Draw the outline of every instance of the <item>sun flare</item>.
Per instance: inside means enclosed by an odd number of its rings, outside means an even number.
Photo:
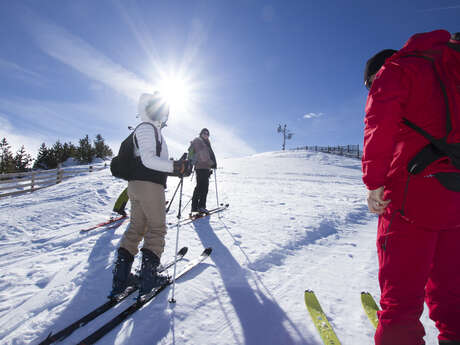
[[[190,105],[191,97],[191,90],[189,82],[185,78],[176,76],[168,76],[162,78],[158,85],[158,89],[165,99],[169,104],[172,112],[181,112],[186,111]]]

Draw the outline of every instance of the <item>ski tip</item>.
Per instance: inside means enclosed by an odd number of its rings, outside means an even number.
[[[183,249],[182,247],[178,253],[178,255],[183,256],[187,253],[188,249],[188,247],[183,247]]]
[[[202,255],[209,256],[211,254],[212,250],[212,249],[213,248],[209,247],[207,248],[203,251]]]
[[[52,330],[48,335],[45,340],[44,340],[40,343],[38,344],[41,345],[47,345],[52,343],[53,342],[52,338],[53,334]]]

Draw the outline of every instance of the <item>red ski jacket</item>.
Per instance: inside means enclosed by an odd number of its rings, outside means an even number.
[[[403,118],[415,123],[435,137],[440,138],[446,136],[446,107],[439,81],[430,62],[422,58],[407,56],[434,49],[439,49],[454,62],[456,66],[460,66],[460,53],[447,47],[451,34],[444,29],[412,36],[401,50],[388,59],[376,75],[367,99],[366,109],[362,165],[364,182],[369,191],[385,185],[385,199],[392,199],[388,212],[406,207],[407,212],[403,212],[410,220],[437,228],[441,222],[446,227],[460,225],[460,193],[447,190],[431,175],[437,172],[460,172],[446,158],[429,165],[420,175],[411,176],[411,182],[406,190],[406,185],[409,174],[407,168],[409,162],[429,141],[402,122]],[[460,119],[460,104],[452,100],[451,116]]]

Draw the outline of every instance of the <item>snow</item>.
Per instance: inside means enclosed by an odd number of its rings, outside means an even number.
[[[171,293],[170,288],[99,341],[99,344],[322,344],[321,340],[311,321],[303,300],[304,289],[311,289],[315,291],[342,344],[372,344],[374,330],[364,314],[360,302],[360,291],[370,291],[378,301],[377,262],[375,243],[377,219],[366,210],[366,189],[361,182],[360,160],[308,151],[259,153],[245,158],[223,160],[217,172],[218,197],[220,203],[229,203],[231,207],[219,214],[179,228],[179,247],[188,246],[189,252],[178,268],[197,255],[206,247],[214,248],[211,257],[177,282],[175,293],[176,304],[167,303]],[[30,194],[0,199],[0,344],[38,344],[52,331],[57,332],[103,302],[110,289],[114,256],[121,237],[129,222],[90,231],[82,234],[81,230],[108,219],[117,196],[127,186],[124,181],[113,178],[108,168],[66,180],[59,184]],[[61,344],[75,344],[131,303],[129,299],[72,334]],[[163,263],[174,256],[177,229],[174,225],[168,231]],[[425,338],[428,345],[437,343],[437,331],[425,312],[422,318],[427,334]],[[184,181],[183,205],[190,201],[195,182],[187,177]],[[208,200],[208,209],[216,206],[215,176],[211,176]],[[177,220],[178,195],[167,216],[168,223]],[[178,184],[177,178],[169,178],[168,200]],[[140,266],[138,254],[133,267]]]

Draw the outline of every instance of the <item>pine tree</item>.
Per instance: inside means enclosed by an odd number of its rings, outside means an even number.
[[[33,167],[36,168],[47,169],[51,168],[48,165],[50,153],[48,148],[47,148],[45,143],[42,143],[40,147]]]
[[[59,163],[60,163],[64,162],[66,158],[65,158],[63,146],[60,142],[61,141],[57,140],[50,150],[52,159],[50,163],[52,163],[51,166],[53,168],[57,167]]]
[[[98,134],[97,133],[95,141],[94,139],[95,156],[98,158],[104,159],[113,155],[113,153],[111,149],[105,144],[104,140],[100,134]]]
[[[16,152],[16,154],[14,158],[15,172],[25,172],[29,170],[29,166],[33,159],[32,158],[30,154],[26,153],[24,145],[22,145],[20,149]]]
[[[76,157],[80,163],[91,163],[93,159],[94,153],[94,149],[91,144],[88,135],[85,136],[85,137],[79,140],[79,146],[77,149],[77,157]]]
[[[5,137],[0,141],[0,173],[9,173],[14,172],[14,163],[13,156],[11,152],[11,147],[8,143]]]
[[[77,149],[75,145],[70,142],[68,144],[67,142],[63,144],[64,160],[64,161],[68,159],[70,157],[76,157],[77,155]]]

